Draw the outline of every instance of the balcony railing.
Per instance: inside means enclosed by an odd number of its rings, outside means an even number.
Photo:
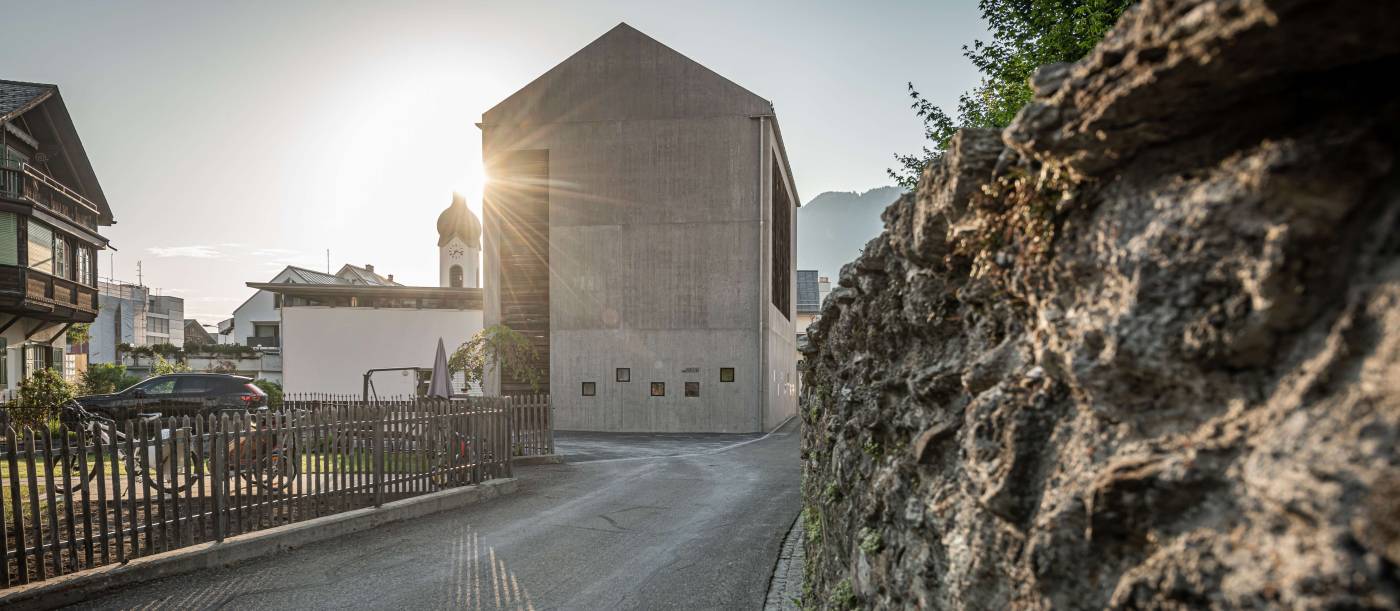
[[[90,200],[29,164],[11,160],[0,160],[0,195],[26,200],[72,222],[95,232],[98,228],[100,209]]]
[[[89,320],[95,317],[98,309],[97,288],[21,266],[0,265],[0,306],[27,310],[43,317],[51,316],[58,319]]]
[[[269,337],[249,336],[246,342],[248,347],[278,347],[280,344],[278,337]]]

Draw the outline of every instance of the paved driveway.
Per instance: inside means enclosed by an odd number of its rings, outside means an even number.
[[[88,602],[85,608],[224,608],[245,609],[286,608],[353,609],[363,608],[704,609],[760,609],[784,534],[799,510],[798,439],[795,420],[770,436],[705,436],[561,435],[557,446],[576,462],[520,468],[521,490],[513,495],[410,523],[393,525],[236,567],[160,581]]]

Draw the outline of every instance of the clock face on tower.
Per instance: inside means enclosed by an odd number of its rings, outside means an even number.
[[[448,255],[453,258],[461,258],[464,253],[463,249],[459,246],[452,246],[448,251]]]

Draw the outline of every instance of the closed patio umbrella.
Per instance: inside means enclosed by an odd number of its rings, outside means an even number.
[[[431,380],[427,395],[431,398],[450,398],[451,392],[449,367],[443,340],[439,337]]]

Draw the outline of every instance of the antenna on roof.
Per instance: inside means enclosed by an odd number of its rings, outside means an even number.
[[[329,274],[330,266],[330,250],[326,248],[326,273]]]
[[[138,286],[144,286],[142,272],[142,261],[138,260],[137,265],[138,282]]]

